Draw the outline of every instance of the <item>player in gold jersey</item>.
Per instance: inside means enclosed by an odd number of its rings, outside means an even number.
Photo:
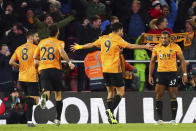
[[[179,59],[182,67],[183,73],[183,82],[187,82],[187,76],[185,60],[182,52],[180,47],[177,44],[170,42],[170,33],[167,31],[163,31],[161,34],[161,43],[154,47],[152,55],[149,70],[149,82],[152,86],[154,84],[153,75],[154,70],[155,66],[155,61],[158,60],[157,76],[156,81],[156,85],[155,89],[156,93],[156,97],[155,110],[156,110],[158,115],[158,119],[157,124],[159,124],[163,123],[162,118],[162,100],[164,93],[165,89],[168,88],[171,102],[172,119],[171,123],[176,124],[175,117],[176,119],[176,114],[178,106],[176,98],[177,96],[177,92],[179,84],[178,85],[177,72],[177,59]]]
[[[32,122],[32,109],[33,105],[38,104],[39,98],[39,91],[37,75],[34,63],[34,59],[33,58],[34,52],[37,47],[37,46],[39,39],[37,31],[33,30],[29,30],[27,33],[27,42],[17,48],[11,58],[9,63],[15,67],[19,68],[19,77],[18,81],[20,82],[20,85],[26,96],[27,110],[26,114],[27,120],[27,126],[33,127],[35,126]],[[16,61],[19,61],[19,64],[16,63]]]
[[[108,116],[108,120],[110,124],[114,124],[118,123],[113,114],[114,109],[117,107],[121,99],[124,95],[124,89],[125,91],[124,83],[125,85],[122,73],[120,58],[120,52],[121,48],[136,49],[148,49],[150,50],[154,47],[149,44],[145,45],[142,45],[130,44],[122,39],[123,33],[123,27],[121,23],[114,23],[112,26],[112,31],[113,32],[108,35],[104,35],[94,42],[83,45],[77,45],[79,44],[72,45],[71,50],[75,51],[76,50],[82,49],[91,48],[95,46],[101,48],[101,57],[103,73],[104,79],[105,81],[108,94],[107,101],[107,108],[106,113]],[[116,89],[117,93],[116,96],[114,89]]]
[[[62,73],[61,68],[62,70],[61,61],[61,57],[68,62],[70,68],[72,69],[75,67],[71,62],[69,58],[64,50],[65,44],[64,42],[57,39],[59,34],[59,30],[56,25],[51,25],[49,28],[50,37],[45,39],[41,40],[36,50],[35,49],[34,57],[35,63],[37,68],[40,73],[41,86],[45,91],[41,98],[41,102],[40,105],[43,110],[45,107],[46,101],[50,96],[50,91],[54,91],[56,103],[57,118],[54,121],[58,127],[59,123],[60,125],[60,120],[62,109],[62,99],[61,95],[62,85]]]

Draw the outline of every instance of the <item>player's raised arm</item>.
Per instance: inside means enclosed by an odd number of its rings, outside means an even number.
[[[84,45],[80,45],[76,43],[75,42],[72,46],[71,44],[70,50],[74,52],[74,51],[84,49],[94,48],[92,47],[96,46],[92,43],[88,43]]]
[[[154,45],[152,45],[149,43],[145,45],[129,44],[127,45],[126,48],[131,49],[145,49],[152,50],[154,47]]]

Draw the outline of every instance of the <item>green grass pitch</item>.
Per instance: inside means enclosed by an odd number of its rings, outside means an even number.
[[[38,124],[37,127],[28,127],[24,124],[2,125],[0,125],[0,131],[196,131],[196,123],[188,124],[180,124],[176,125],[166,124],[161,125],[147,124],[141,124],[133,123],[131,124],[119,124],[115,125],[103,124],[63,124],[58,127],[55,125]]]

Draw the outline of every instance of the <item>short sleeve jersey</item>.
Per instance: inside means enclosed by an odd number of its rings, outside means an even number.
[[[34,59],[33,58],[34,52],[37,46],[38,45],[35,45],[31,43],[26,43],[22,45],[17,48],[12,56],[12,59],[16,60],[14,61],[19,61],[19,76],[18,80],[22,82],[37,82],[37,78],[36,71],[34,63]]]
[[[158,63],[158,67],[157,72],[168,72],[177,71],[177,55],[182,54],[182,51],[178,44],[172,43],[170,43],[169,45],[165,47],[160,44],[156,45],[154,49],[153,50],[152,56],[153,54],[153,56],[157,56]]]
[[[55,38],[47,38],[40,41],[40,42],[35,52],[35,53],[38,57],[39,55],[40,61],[38,69],[40,71],[46,69],[53,68],[60,69],[58,70],[62,69],[61,62],[61,56],[59,50],[60,48],[64,49],[65,44],[64,42],[59,40]]]
[[[123,40],[122,37],[119,36],[115,34],[111,33],[108,35],[106,35],[101,37],[97,40],[94,43],[95,46],[100,47],[101,47],[101,56],[103,72],[106,73],[118,73],[122,72],[120,61],[120,52],[121,48],[125,48],[129,43]]]

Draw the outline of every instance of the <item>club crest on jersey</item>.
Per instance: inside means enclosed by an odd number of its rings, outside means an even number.
[[[161,54],[159,54],[160,59],[164,58],[163,57],[163,55]]]
[[[173,50],[170,49],[169,51],[171,54]]]

